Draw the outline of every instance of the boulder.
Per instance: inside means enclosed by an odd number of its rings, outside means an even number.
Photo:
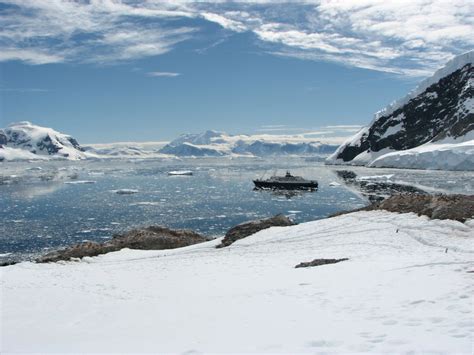
[[[226,247],[238,240],[246,237],[256,233],[264,229],[276,226],[290,226],[296,224],[285,216],[280,214],[273,217],[266,219],[262,219],[243,223],[236,226],[230,229],[226,234],[221,243],[215,247],[219,248]]]
[[[209,239],[201,235],[190,230],[174,230],[161,226],[151,226],[144,228],[132,230],[122,235],[115,236],[110,242],[121,249],[124,248],[148,250],[154,250],[171,249],[183,247],[207,241]]]
[[[63,249],[51,252],[36,259],[36,262],[42,263],[51,262],[56,262],[62,260],[69,260],[72,258],[81,258],[87,256],[91,257],[106,253],[120,250],[124,248],[147,250],[155,250],[172,249],[195,244],[207,241],[207,238],[192,231],[186,230],[174,230],[159,226],[150,226],[150,227],[134,229],[122,235],[116,235],[110,240],[103,243],[89,242],[80,243]]]
[[[338,212],[329,217],[334,217],[345,214],[360,211],[384,210],[399,213],[414,213],[427,216],[432,219],[447,219],[456,220],[464,223],[466,220],[474,218],[474,195],[468,195],[456,194],[450,195],[442,194],[432,195],[410,194],[398,194],[390,197],[384,200],[373,203],[371,205],[350,211]]]

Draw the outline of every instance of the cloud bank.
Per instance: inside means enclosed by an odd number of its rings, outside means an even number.
[[[78,1],[54,0],[0,0],[0,61],[17,60],[31,64],[70,62],[114,63],[163,54],[171,50],[179,43],[193,37],[199,30],[199,19],[215,23],[232,33],[253,33],[264,52],[276,55],[294,57],[306,60],[320,60],[340,63],[348,66],[401,74],[405,76],[427,76],[453,56],[474,48],[474,2],[467,0],[396,0],[320,0],[291,2],[267,1],[239,2],[211,1],[207,2],[138,0],[134,1],[102,0]],[[176,19],[184,19],[194,25],[184,26]]]

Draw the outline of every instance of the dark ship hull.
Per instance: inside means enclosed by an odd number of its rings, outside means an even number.
[[[291,182],[275,181],[253,180],[254,184],[257,189],[269,189],[292,190],[313,190],[318,188],[318,183],[314,181],[300,182]]]

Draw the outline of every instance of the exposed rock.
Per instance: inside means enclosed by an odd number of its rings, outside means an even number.
[[[273,217],[266,219],[262,219],[243,223],[236,226],[232,228],[228,231],[220,244],[215,247],[220,248],[225,247],[230,245],[236,241],[256,233],[264,229],[276,226],[290,226],[296,224],[285,216],[280,214]]]
[[[464,222],[468,219],[474,218],[474,195],[412,195],[403,194],[399,195],[395,195],[383,201],[364,208],[364,210],[386,210],[392,212],[406,213],[413,212],[419,215],[424,215],[434,219],[450,219]]]
[[[2,267],[14,265],[18,263],[19,262],[15,261],[11,260],[11,261],[0,262],[0,267]]]
[[[66,248],[48,253],[47,254],[36,259],[36,262],[42,263],[51,262],[55,262],[63,260],[69,260],[73,258],[91,257],[110,252],[120,250],[116,247],[107,243],[84,242]]]
[[[379,202],[391,196],[401,194],[414,194],[425,195],[429,193],[419,188],[410,185],[395,183],[387,180],[383,181],[358,179],[355,172],[347,170],[339,170],[335,173],[342,179],[346,185],[352,186],[358,190],[372,202]]]
[[[155,250],[172,249],[195,244],[207,241],[207,238],[192,231],[186,230],[174,230],[159,226],[151,226],[151,227],[135,229],[128,232],[122,235],[116,235],[110,240],[104,243],[88,242],[77,244],[67,248],[49,253],[37,259],[36,262],[42,263],[49,262],[56,262],[62,260],[69,260],[72,258],[81,258],[87,256],[91,257],[106,253],[120,250],[124,248],[147,250]]]
[[[368,206],[356,210],[337,213],[330,216],[333,217],[344,214],[360,211],[385,210],[392,212],[403,213],[414,213],[427,216],[433,219],[449,219],[464,222],[469,219],[474,218],[474,195],[430,195],[408,194],[398,194],[390,197],[383,201],[374,203]]]
[[[4,130],[0,130],[0,146],[5,145],[9,142],[8,141],[7,137],[3,131]]]
[[[121,249],[124,248],[151,250],[173,249],[187,246],[207,241],[207,238],[190,230],[174,230],[159,226],[151,226],[146,228],[132,230],[122,235],[115,236],[110,242]]]
[[[348,182],[353,181],[356,179],[357,175],[355,172],[347,170],[340,170],[336,171],[336,174],[345,181]]]
[[[340,259],[314,259],[313,261],[307,262],[303,262],[295,266],[295,268],[311,267],[337,263],[343,261],[350,260],[347,258],[344,258]]]

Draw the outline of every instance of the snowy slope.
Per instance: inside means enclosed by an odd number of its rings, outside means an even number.
[[[230,135],[224,132],[212,131],[208,131],[198,134],[186,134],[182,135],[168,144],[159,151],[166,154],[173,154],[179,156],[204,156],[241,155],[261,156],[284,155],[306,155],[329,154],[333,152],[337,146],[330,144],[324,144],[311,138],[304,137],[304,135],[287,136],[285,135]]]
[[[22,264],[1,268],[2,311],[0,315],[2,338],[0,352],[91,352],[95,353],[182,352],[294,352],[471,353],[474,333],[472,304],[474,291],[472,279],[474,246],[472,242],[474,222],[430,220],[415,215],[374,211],[355,213],[294,226],[267,229],[222,249],[215,249],[220,240],[169,251],[138,251],[126,250],[76,262],[57,264]],[[295,270],[295,264],[317,258],[345,258],[351,259],[337,264]]]
[[[412,149],[392,152],[384,154],[370,161],[368,167],[375,167],[416,168],[424,167],[436,170],[463,170],[474,171],[474,139],[469,141],[458,143],[446,143],[440,142],[432,143],[428,143]]]
[[[73,137],[58,132],[52,129],[34,125],[26,121],[14,123],[4,129],[0,129],[0,161],[7,160],[24,160],[52,158],[76,160],[85,158],[86,156],[77,141]]]
[[[428,169],[441,169],[470,170],[474,162],[473,149],[466,149],[466,142],[473,139],[471,133],[474,129],[474,69],[472,64],[474,57],[474,50],[453,59],[431,77],[420,83],[418,87],[405,97],[393,103],[377,113],[370,125],[362,129],[355,135],[342,144],[326,161],[330,164],[338,164],[405,167]],[[452,163],[442,164],[436,159],[452,157],[456,160]]]

